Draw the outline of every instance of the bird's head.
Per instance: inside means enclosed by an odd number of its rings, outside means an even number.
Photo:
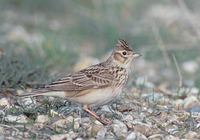
[[[111,59],[113,64],[116,65],[117,65],[124,68],[128,68],[130,65],[132,61],[133,60],[138,57],[141,56],[141,55],[135,52],[129,45],[125,40],[119,39],[117,42],[116,46],[114,50],[111,55],[110,59]]]

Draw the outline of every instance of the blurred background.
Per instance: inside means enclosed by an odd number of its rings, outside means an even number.
[[[200,49],[199,45],[200,41],[200,1],[196,0],[192,0],[188,1],[184,0],[130,0],[123,1],[119,0],[75,0],[77,1],[61,0],[57,1],[53,0],[0,0],[0,89],[16,88],[23,88],[47,82],[62,74],[73,72],[92,64],[96,63],[105,59],[115,45],[117,39],[121,38],[127,40],[135,50],[144,56],[135,61],[131,70],[134,71],[130,77],[130,81],[128,85],[145,86],[151,88],[163,86],[169,89],[177,89],[182,86],[192,88],[200,88],[200,70],[199,66],[200,62]]]

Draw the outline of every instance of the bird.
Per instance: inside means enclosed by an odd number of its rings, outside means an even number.
[[[122,90],[125,85],[127,81],[130,70],[131,62],[140,56],[142,56],[138,53],[136,53],[126,41],[122,39],[118,39],[116,44],[112,52],[108,58],[104,61],[98,64],[92,65],[86,68],[71,74],[66,75],[59,79],[48,84],[41,88],[35,89],[30,92],[19,95],[21,96],[19,97],[50,96],[60,97],[68,100],[82,105],[83,110],[90,114],[92,116],[103,124],[107,125],[112,123],[112,121],[108,119],[100,117],[93,110],[92,112],[92,107],[98,107],[110,103],[122,94]]]

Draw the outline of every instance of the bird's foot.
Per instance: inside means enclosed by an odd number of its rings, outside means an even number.
[[[105,125],[109,125],[112,124],[112,121],[102,116],[101,117],[96,114],[95,112],[91,111],[88,107],[84,107],[84,110],[91,115],[96,119],[101,122],[101,123]]]
[[[109,119],[102,116],[96,119],[102,123],[102,124],[107,125],[111,125],[112,123],[113,122]]]

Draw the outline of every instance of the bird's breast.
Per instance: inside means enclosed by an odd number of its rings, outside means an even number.
[[[128,74],[127,70],[123,69],[121,70],[116,71],[116,75],[115,78],[116,76],[115,80],[114,85],[116,87],[123,87],[125,84],[128,78]]]
[[[71,100],[85,105],[96,106],[105,104],[111,101],[116,98],[116,97],[120,95],[121,91],[121,88],[106,87],[106,88],[97,89],[93,89],[86,91],[88,92],[81,95],[81,94],[80,92],[80,96],[72,97]]]

